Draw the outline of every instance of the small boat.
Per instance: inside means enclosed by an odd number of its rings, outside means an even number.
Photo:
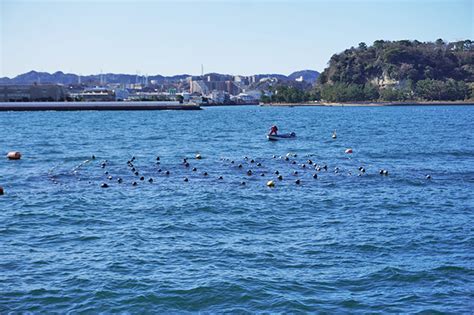
[[[337,138],[336,131],[335,129],[332,135],[332,138],[335,139]]]
[[[294,139],[296,138],[296,134],[293,132],[286,134],[268,135],[267,134],[267,139],[271,141],[275,141],[283,139]]]

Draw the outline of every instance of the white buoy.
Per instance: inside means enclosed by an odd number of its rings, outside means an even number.
[[[7,153],[7,158],[11,160],[17,160],[21,159],[21,155],[22,156],[20,152],[16,151],[12,151]]]
[[[334,130],[332,135],[332,139],[336,139],[337,137],[336,130]]]

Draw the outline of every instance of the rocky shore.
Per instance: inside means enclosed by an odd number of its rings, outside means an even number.
[[[299,103],[276,103],[260,104],[260,106],[286,106],[290,107],[299,106],[316,106],[339,107],[349,106],[352,107],[358,107],[393,106],[429,106],[462,105],[474,105],[474,100],[469,100],[465,101],[418,101],[396,102],[339,102],[335,103],[327,102],[321,102]]]

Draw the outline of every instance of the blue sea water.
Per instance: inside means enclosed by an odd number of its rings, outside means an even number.
[[[0,185],[6,190],[0,201],[0,313],[182,313],[186,312],[235,313],[275,312],[372,313],[472,313],[474,303],[474,106],[364,107],[249,107],[210,107],[200,111],[66,112],[0,112],[0,154],[13,150],[22,151],[23,159],[15,162],[0,157]],[[296,131],[297,140],[269,142],[264,135],[272,124],[277,124],[281,132]],[[266,181],[275,180],[275,188],[267,188]],[[131,158],[138,175],[126,164]],[[327,171],[315,169],[314,164],[327,166]],[[379,169],[388,170],[389,176],[379,175]],[[343,153],[348,147],[353,149],[353,155]],[[203,156],[201,160],[193,159],[197,152]],[[338,138],[330,139],[335,128]],[[276,169],[284,179],[277,180]],[[182,165],[186,156],[190,166]],[[283,158],[291,152],[288,162]]]

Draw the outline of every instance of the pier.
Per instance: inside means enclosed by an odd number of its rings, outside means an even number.
[[[126,110],[200,110],[201,106],[194,104],[181,104],[178,102],[0,102],[0,111],[73,111],[96,110],[111,110],[115,111]]]

